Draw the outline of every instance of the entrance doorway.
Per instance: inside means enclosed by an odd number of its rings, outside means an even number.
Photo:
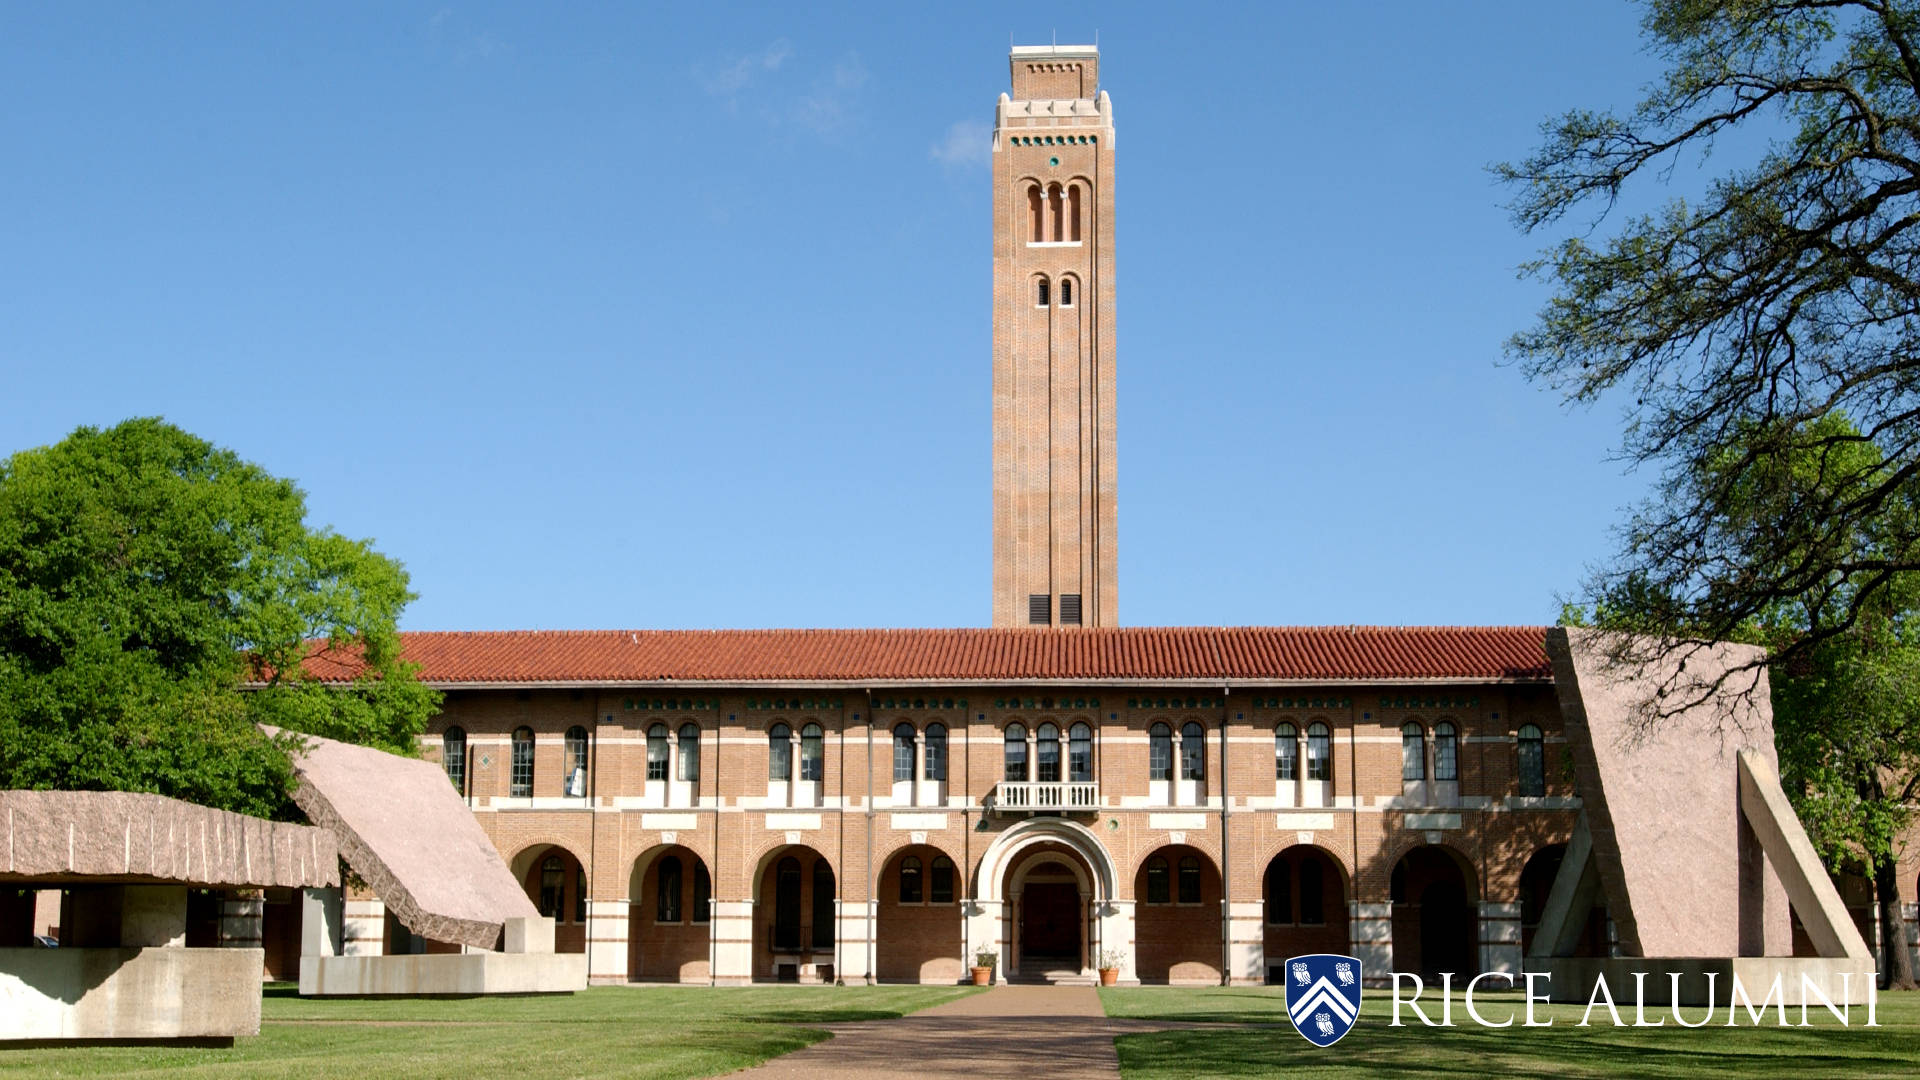
[[[1080,968],[1080,896],[1078,886],[1075,882],[1030,882],[1021,893],[1020,953],[1023,960],[1064,962],[1075,969]]]

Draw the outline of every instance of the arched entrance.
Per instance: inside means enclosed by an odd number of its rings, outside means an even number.
[[[1004,977],[1040,980],[1062,969],[1044,965],[1040,958],[1022,962],[1020,945],[1023,901],[1029,880],[1038,885],[1064,885],[1061,869],[1072,876],[1076,891],[1076,928],[1081,935],[1076,976],[1091,976],[1091,963],[1100,948],[1101,917],[1118,914],[1112,902],[1117,891],[1113,864],[1100,840],[1086,826],[1064,818],[1037,817],[1017,823],[999,834],[984,852],[973,883],[982,921],[970,927],[970,946],[999,950]],[[1042,949],[1060,950],[1058,931],[1049,941],[1047,928],[1042,927]],[[1056,892],[1053,902],[1045,896],[1035,897],[1045,905],[1065,899]]]
[[[877,902],[876,977],[883,982],[950,984],[960,981],[963,971],[964,924],[959,902],[961,897],[958,866],[947,853],[931,845],[913,845],[896,852],[886,863],[880,876]]]
[[[1522,956],[1530,955],[1539,923],[1545,910],[1566,851],[1566,844],[1552,844],[1541,848],[1530,857],[1521,874],[1519,884],[1521,912]],[[1604,904],[1595,903],[1590,912],[1582,935],[1571,955],[1578,957],[1603,957],[1607,955],[1607,913]]]
[[[1347,954],[1350,950],[1345,874],[1339,862],[1326,851],[1311,845],[1295,845],[1277,853],[1267,866],[1263,879],[1264,923],[1264,951],[1268,983],[1279,983],[1281,966],[1288,957],[1316,953]]]
[[[710,873],[700,856],[683,845],[654,847],[636,859],[629,881],[629,977],[630,981],[669,982],[706,982],[710,976],[709,950],[712,888]]]
[[[1015,940],[1010,976],[1028,980],[1082,974],[1091,968],[1093,933],[1090,923],[1092,891],[1091,874],[1072,849],[1062,844],[1044,843],[1027,848],[1012,860],[1007,871],[1007,891]]]
[[[1393,970],[1419,973],[1427,982],[1437,980],[1441,972],[1453,972],[1457,983],[1477,973],[1478,895],[1470,865],[1461,854],[1443,846],[1425,846],[1412,849],[1396,863],[1390,881],[1390,894],[1393,904]]]
[[[754,978],[765,981],[798,982],[832,982],[836,976],[834,959],[837,883],[835,871],[825,856],[806,845],[788,845],[770,852],[763,860],[755,882],[755,948]]]
[[[1212,859],[1199,849],[1183,845],[1169,845],[1153,851],[1139,866],[1135,875],[1136,969],[1141,981],[1177,984],[1219,984],[1222,931],[1221,876]]]
[[[586,949],[586,928],[589,887],[583,865],[573,853],[557,845],[536,845],[521,852],[511,861],[515,874],[540,913],[553,919],[556,953],[584,953]]]

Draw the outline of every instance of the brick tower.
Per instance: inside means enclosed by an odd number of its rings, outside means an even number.
[[[994,519],[993,625],[1117,626],[1115,455],[1113,132],[1110,99],[1098,86],[1098,49],[1091,46],[1014,47],[1010,55],[1013,95],[1001,94],[993,143],[994,227],[993,349]]]

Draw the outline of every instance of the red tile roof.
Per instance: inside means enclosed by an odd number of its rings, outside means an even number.
[[[1548,681],[1551,675],[1543,649],[1545,627],[1205,627],[1183,628],[419,632],[403,634],[403,655],[421,666],[421,677],[432,684],[807,683],[879,684],[896,683],[1143,682],[1237,683],[1359,681]],[[327,674],[346,677],[351,668],[326,660]]]

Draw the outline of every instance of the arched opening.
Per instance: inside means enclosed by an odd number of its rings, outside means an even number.
[[[1440,846],[1422,846],[1411,850],[1396,863],[1389,883],[1392,903],[1393,970],[1419,973],[1431,983],[1443,972],[1454,972],[1456,985],[1477,972],[1478,898],[1469,863],[1454,850]]]
[[[1081,188],[1077,184],[1071,186],[1068,190],[1068,204],[1069,232],[1068,239],[1073,242],[1080,242],[1082,238],[1081,221]]]
[[[1279,982],[1279,969],[1287,957],[1315,953],[1348,954],[1350,944],[1344,872],[1338,862],[1322,849],[1311,845],[1296,845],[1279,852],[1268,863],[1263,880],[1264,920],[1264,946],[1268,982]]]
[[[1005,889],[1014,948],[1009,976],[1025,981],[1043,981],[1078,976],[1090,969],[1092,959],[1090,917],[1094,886],[1093,877],[1084,860],[1066,844],[1045,841],[1022,850],[1009,862]]]
[[[1031,244],[1044,242],[1043,198],[1039,186],[1035,184],[1028,187],[1029,229],[1027,242]]]
[[[1048,239],[1057,243],[1065,239],[1063,220],[1065,208],[1060,185],[1056,183],[1048,186],[1046,201],[1048,205],[1050,223]]]
[[[897,851],[886,863],[880,875],[877,910],[876,977],[885,982],[948,984],[958,982],[963,974],[964,921],[959,904],[958,870],[953,859],[939,849],[928,845],[914,845]]]
[[[709,977],[709,941],[712,888],[709,869],[699,855],[681,844],[655,848],[636,859],[629,881],[629,980],[649,982],[706,982]]]
[[[1050,293],[1050,287],[1048,279],[1040,276],[1036,281],[1035,303],[1037,307],[1047,307],[1051,304]]]
[[[586,929],[589,888],[583,865],[573,853],[557,845],[541,845],[523,851],[512,861],[516,876],[540,913],[554,920],[555,951],[559,953],[584,953],[586,949]]]
[[[805,845],[789,845],[766,856],[755,886],[755,978],[789,982],[831,982],[834,977],[836,875],[825,856]]]
[[[1135,879],[1136,971],[1142,981],[1181,984],[1218,984],[1221,972],[1221,877],[1212,859],[1200,850],[1184,845],[1171,845],[1157,849],[1140,864]]]
[[[1519,881],[1522,933],[1522,955],[1531,954],[1537,930],[1565,855],[1566,844],[1553,844],[1541,848],[1531,856],[1522,871]],[[1580,957],[1604,957],[1608,954],[1606,925],[1607,915],[1604,905],[1596,903],[1590,911],[1585,928],[1572,955]]]

